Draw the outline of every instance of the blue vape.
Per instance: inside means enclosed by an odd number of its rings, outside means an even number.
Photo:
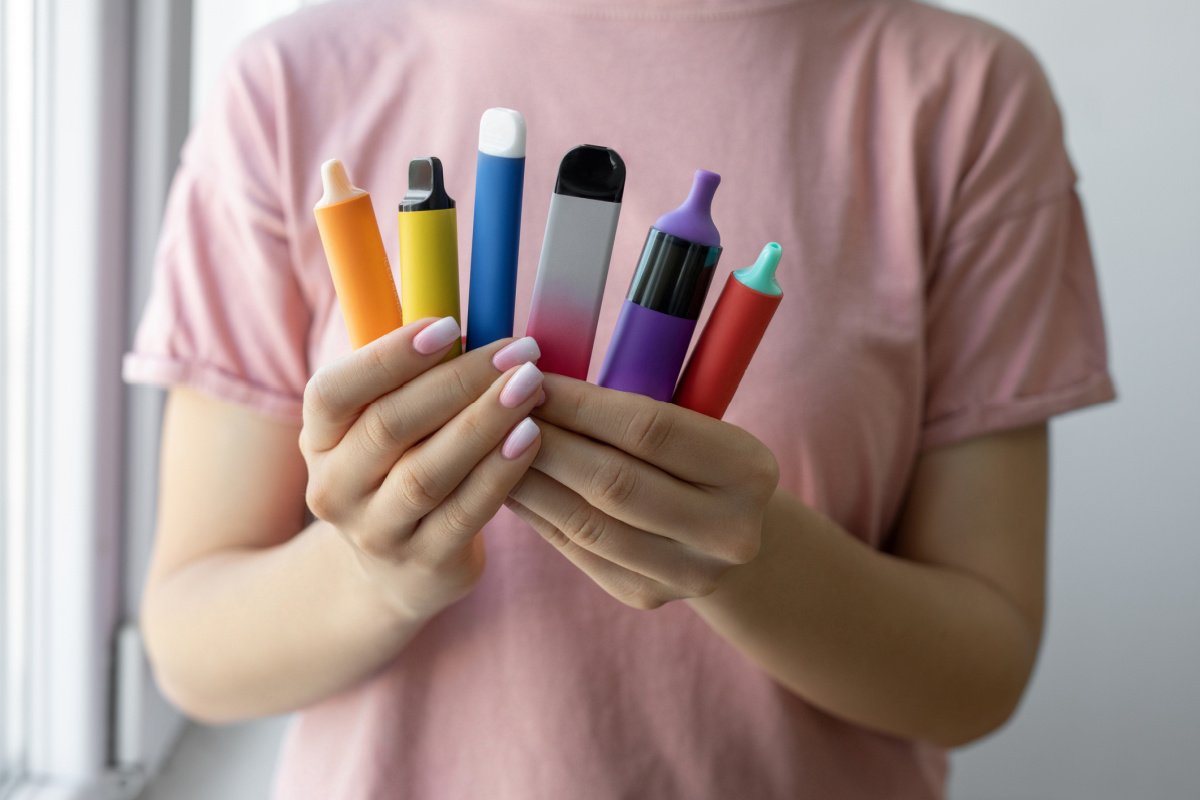
[[[471,350],[513,335],[514,312],[526,143],[526,127],[524,118],[518,111],[504,108],[492,108],[485,111],[481,119],[475,193],[466,340],[466,349]]]

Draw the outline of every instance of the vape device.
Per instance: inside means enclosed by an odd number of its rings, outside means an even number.
[[[481,119],[477,162],[466,339],[466,349],[471,350],[500,339],[512,336],[517,272],[526,142],[526,122],[520,112],[504,108],[492,108],[485,111]]]
[[[583,145],[570,150],[562,160],[551,202],[526,333],[535,338],[541,351],[538,367],[544,371],[586,380],[620,211],[625,179],[625,164],[613,149],[591,145]]]
[[[458,271],[456,210],[454,200],[446,193],[441,162],[437,157],[411,160],[409,167],[409,189],[399,205],[399,238],[401,301],[404,324],[427,317],[453,316],[461,325]],[[453,346],[446,359],[461,355],[460,341]]]
[[[323,196],[314,208],[314,214],[352,346],[357,349],[402,325],[400,303],[369,195],[366,191],[352,185],[342,163],[335,158],[322,165]]]
[[[711,217],[711,203],[721,176],[704,170],[697,170],[688,197],[679,208],[660,217],[651,228],[618,319],[597,383],[604,387],[643,394],[659,401],[670,401],[716,265],[721,254],[720,235]]]
[[[754,265],[731,273],[688,361],[674,398],[676,404],[719,419],[727,409],[782,298],[782,290],[774,276],[782,253],[779,243],[771,242],[764,247]]]

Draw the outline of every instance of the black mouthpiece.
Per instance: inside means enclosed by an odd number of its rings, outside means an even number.
[[[616,203],[621,203],[626,174],[624,162],[615,150],[603,146],[581,145],[569,151],[561,161],[554,193],[559,194]]]
[[[400,212],[450,209],[455,207],[455,201],[447,194],[444,184],[442,164],[437,157],[414,159],[410,162],[408,179],[409,187],[399,206]]]

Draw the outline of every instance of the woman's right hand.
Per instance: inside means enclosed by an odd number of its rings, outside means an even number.
[[[306,386],[300,446],[308,468],[307,502],[314,515],[336,527],[353,548],[370,581],[404,622],[422,622],[469,592],[481,577],[485,560],[483,540],[475,535],[496,514],[509,492],[531,464],[541,442],[537,426],[527,415],[540,400],[542,375],[533,363],[541,355],[533,339],[503,340],[439,364],[461,332],[453,318],[417,320],[318,370]]]

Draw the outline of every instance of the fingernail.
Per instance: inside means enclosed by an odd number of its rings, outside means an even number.
[[[514,408],[527,401],[540,386],[544,375],[532,362],[527,362],[510,376],[499,397],[500,404],[508,408]]]
[[[460,326],[453,316],[447,316],[436,321],[419,332],[413,339],[413,347],[419,353],[424,355],[431,354],[450,345],[461,336]]]
[[[546,394],[544,390],[542,390],[538,401],[535,405],[535,407],[541,407],[546,401]]]
[[[501,449],[501,454],[505,459],[512,460],[520,456],[533,442],[539,434],[539,427],[529,418],[525,418],[510,432]]]
[[[492,363],[498,371],[504,372],[513,367],[528,362],[536,361],[541,355],[539,347],[533,338],[527,336],[511,343],[496,353],[493,358]]]

